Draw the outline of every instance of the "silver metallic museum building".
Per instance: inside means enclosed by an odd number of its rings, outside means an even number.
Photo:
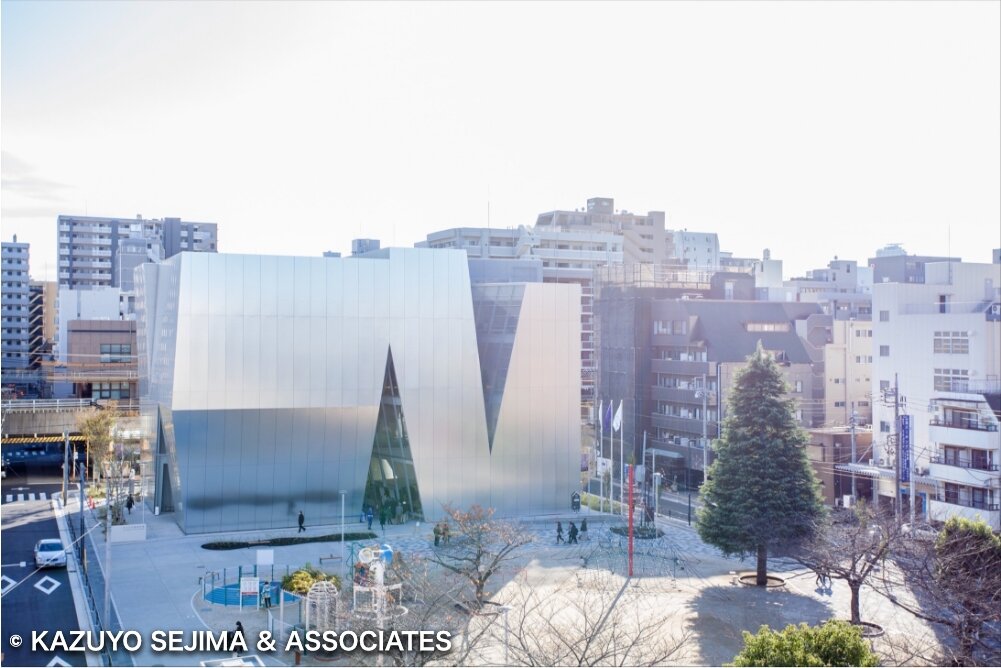
[[[294,527],[301,509],[307,526],[340,522],[341,490],[345,490],[347,518],[356,520],[366,505],[396,521],[438,519],[446,502],[464,508],[474,503],[495,508],[499,517],[567,509],[571,492],[578,486],[580,455],[580,294],[578,285],[530,283],[471,284],[465,252],[455,250],[389,249],[362,257],[324,258],[182,253],[158,265],[144,264],[136,272],[141,391],[154,455],[156,508],[173,513],[185,533]]]

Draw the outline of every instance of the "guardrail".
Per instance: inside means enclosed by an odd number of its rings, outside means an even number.
[[[92,399],[75,399],[35,399],[3,400],[0,404],[0,408],[5,411],[37,412],[59,410],[78,410],[90,407],[96,404]]]

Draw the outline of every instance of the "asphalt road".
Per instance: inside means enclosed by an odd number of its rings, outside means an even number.
[[[2,588],[3,594],[0,604],[0,623],[3,629],[0,644],[3,665],[32,666],[62,665],[85,666],[87,661],[82,653],[59,653],[57,663],[49,664],[58,656],[50,652],[31,652],[31,633],[38,630],[67,631],[79,629],[66,568],[52,568],[35,571],[33,549],[36,542],[44,538],[60,538],[50,501],[40,499],[42,493],[48,498],[62,490],[56,476],[33,476],[38,482],[26,484],[24,479],[4,479],[0,496],[3,501],[0,512],[0,551]],[[22,639],[20,647],[13,647],[9,639],[18,634]],[[27,500],[32,494],[36,500]],[[17,501],[20,495],[26,500]]]
[[[659,515],[665,515],[687,521],[689,508],[686,494],[671,494],[663,492],[659,501],[658,508]],[[589,484],[589,491],[594,494],[600,494],[600,484],[598,480],[590,479]],[[691,515],[693,524],[695,522],[696,512],[698,506],[695,494],[693,493]],[[618,501],[619,495],[619,486],[616,481],[613,485],[613,500]],[[639,504],[639,494],[635,499]],[[604,490],[607,498],[608,490]]]

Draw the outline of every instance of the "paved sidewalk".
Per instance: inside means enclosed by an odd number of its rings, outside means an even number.
[[[695,531],[684,522],[658,518],[658,526],[666,533],[662,538],[635,541],[634,571],[638,581],[660,590],[666,604],[680,611],[679,623],[696,632],[701,642],[694,662],[714,664],[732,660],[742,629],[756,629],[760,623],[815,621],[848,614],[848,589],[836,581],[832,594],[808,589],[812,579],[791,564],[773,559],[771,568],[787,577],[789,584],[783,592],[759,592],[732,584],[731,571],[751,571],[754,563],[724,558],[717,549],[702,543]],[[112,595],[124,629],[139,630],[147,640],[152,630],[232,630],[239,619],[253,638],[268,625],[266,611],[213,604],[203,600],[200,579],[210,572],[227,570],[233,583],[232,569],[256,563],[256,547],[222,551],[202,549],[204,542],[226,540],[250,540],[296,535],[296,528],[186,536],[178,529],[171,514],[155,516],[146,509],[147,541],[112,546]],[[544,575],[571,572],[585,566],[626,575],[626,540],[609,530],[624,523],[621,517],[585,511],[522,519],[521,524],[537,538],[497,587],[517,586],[510,577],[519,568]],[[430,523],[388,525],[376,541],[391,544],[398,554],[430,554],[434,549]],[[320,557],[341,555],[341,544],[334,542],[274,547],[274,562],[284,575],[284,566],[320,565]],[[228,654],[154,654],[147,649],[133,657],[136,665],[195,665],[201,660],[225,658]],[[587,518],[590,536],[578,545],[555,545],[555,523],[562,520],[565,532],[569,522]],[[863,616],[886,625],[897,615],[891,604],[869,592],[863,602]],[[307,536],[339,533],[340,525],[307,527]],[[324,571],[344,573],[345,564],[338,559],[322,563]],[[293,662],[290,656],[261,656],[270,666]],[[365,525],[356,521],[345,526],[345,532],[365,531]],[[900,633],[916,633],[909,621],[903,619]],[[295,607],[286,609],[286,622],[295,622]],[[103,566],[103,549],[95,551]],[[304,657],[305,664],[314,664],[314,657]],[[66,519],[74,522],[78,516],[74,511]],[[86,512],[89,524],[95,522],[91,512]],[[132,520],[142,516],[133,511]],[[101,541],[100,529],[94,535]]]

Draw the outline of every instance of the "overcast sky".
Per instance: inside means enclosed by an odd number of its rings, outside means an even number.
[[[668,227],[719,232],[722,249],[757,258],[765,247],[785,262],[786,277],[825,265],[834,255],[863,261],[888,242],[901,242],[911,253],[952,253],[970,261],[990,261],[990,249],[1001,244],[1001,2],[557,3],[158,3],[2,2],[2,237],[32,242],[32,275],[54,279],[57,214],[165,217],[218,223],[221,251],[316,255],[327,249],[348,251],[352,237],[376,237],[386,245],[410,246],[435,229],[487,225],[505,227],[534,223],[538,212],[581,207],[590,196],[615,197],[616,209],[666,211]]]

